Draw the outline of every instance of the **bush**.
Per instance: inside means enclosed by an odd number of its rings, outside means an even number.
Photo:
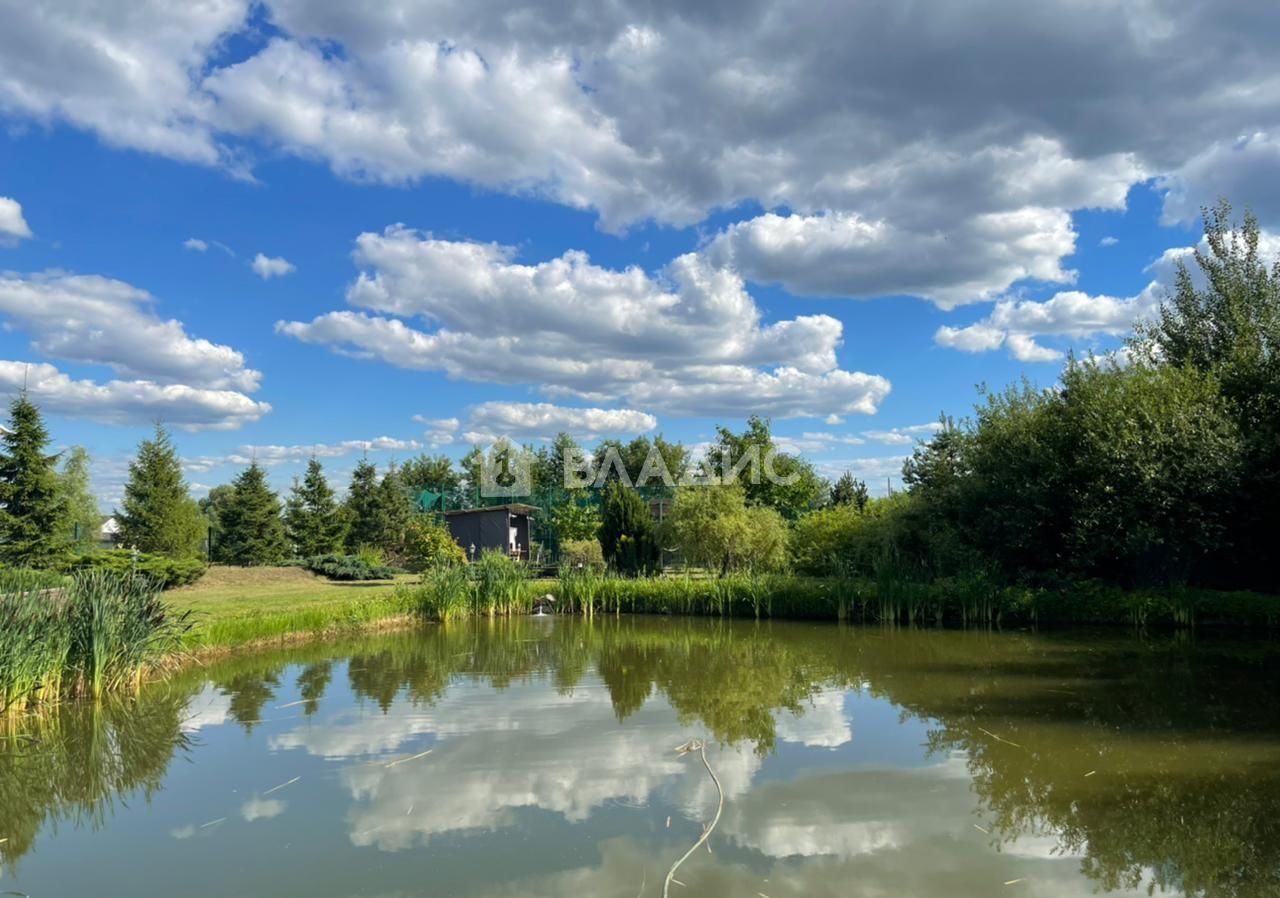
[[[579,567],[597,570],[605,570],[605,561],[602,548],[598,540],[594,539],[583,539],[581,540],[567,540],[562,543],[560,553],[561,564],[575,569]]]
[[[417,515],[409,522],[406,529],[404,547],[407,565],[414,571],[423,571],[441,567],[465,565],[467,561],[466,554],[454,540],[447,527],[432,520],[424,515]]]
[[[63,566],[63,572],[102,571],[121,575],[138,574],[165,590],[193,583],[200,579],[207,570],[206,564],[198,558],[176,559],[148,553],[137,553],[136,558],[132,551],[123,549],[97,551],[73,556]]]
[[[381,562],[381,554],[375,551],[362,551],[360,555],[327,554],[307,560],[305,566],[307,570],[332,580],[341,581],[366,581],[391,579],[394,575],[393,570]]]

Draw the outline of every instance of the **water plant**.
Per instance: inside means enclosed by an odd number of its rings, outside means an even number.
[[[10,574],[0,578],[0,714],[79,695],[95,696],[138,684],[150,672],[172,662],[180,653],[183,637],[190,626],[188,613],[175,614],[162,600],[159,584],[143,576],[98,570],[77,572],[56,588],[48,588],[38,579]]]

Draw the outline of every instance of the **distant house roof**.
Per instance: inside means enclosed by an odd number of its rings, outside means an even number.
[[[119,534],[121,529],[119,523],[115,517],[108,517],[100,524],[100,533],[105,536],[114,536]]]
[[[498,505],[478,507],[467,509],[459,509],[443,512],[447,516],[454,516],[490,512],[497,510],[505,510],[511,513],[529,515],[542,510],[538,507],[521,503],[508,503]]]

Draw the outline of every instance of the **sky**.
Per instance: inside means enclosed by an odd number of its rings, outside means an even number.
[[[1054,383],[1067,353],[1114,352],[1138,318],[1148,316],[1200,235],[1199,208],[1223,196],[1258,213],[1272,248],[1280,225],[1280,6],[1240,0],[1078,0],[816,4],[785,0],[510,3],[387,0],[366,11],[336,0],[0,3],[0,396],[26,388],[47,413],[56,446],[86,446],[103,508],[118,504],[130,454],[158,418],[172,427],[196,494],[258,459],[284,488],[314,453],[340,481],[363,454],[381,465],[425,451],[457,455],[502,435],[534,444],[565,429],[583,441],[657,433],[697,445],[754,414],[770,418],[783,448],[804,453],[829,477],[849,469],[882,493],[941,414],[967,416],[981,384]]]

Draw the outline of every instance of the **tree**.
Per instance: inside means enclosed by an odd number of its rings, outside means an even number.
[[[378,512],[378,536],[373,545],[396,557],[404,556],[406,536],[413,511],[412,499],[403,486],[397,467],[392,462],[379,485]]]
[[[46,568],[54,563],[65,548],[65,535],[62,531],[66,522],[64,498],[56,468],[57,456],[46,453],[50,438],[40,412],[23,391],[10,404],[10,428],[3,433],[0,455],[0,562],[17,567]]]
[[[615,481],[606,488],[599,539],[604,556],[618,571],[630,575],[651,571],[657,566],[660,554],[653,518],[647,503],[637,492]]]
[[[355,467],[345,503],[347,530],[345,540],[348,551],[354,552],[363,547],[378,547],[383,534],[382,498],[375,466],[366,459],[362,459]]]
[[[459,503],[462,478],[451,459],[445,455],[430,456],[423,454],[406,462],[400,467],[400,479],[405,490],[410,493],[414,501],[426,490],[444,498],[449,507],[454,507]]]
[[[91,488],[89,455],[83,447],[75,446],[67,452],[59,478],[59,490],[64,513],[64,520],[60,528],[76,551],[82,552],[90,550],[96,545],[102,518],[97,500]]]
[[[286,505],[284,520],[287,538],[296,556],[306,558],[338,552],[342,543],[342,524],[334,492],[328,483],[319,460],[313,457],[309,462],[303,478],[295,481]]]
[[[559,545],[569,541],[593,540],[597,538],[601,523],[600,509],[592,500],[590,494],[584,489],[569,491],[565,496],[564,500],[552,508],[549,513],[551,533]]]
[[[169,434],[162,425],[157,424],[152,438],[141,442],[136,456],[130,465],[124,492],[123,510],[119,517],[122,545],[136,547],[139,551],[183,559],[198,556],[207,530],[198,506],[190,497],[177,454]]]
[[[833,505],[850,505],[860,512],[865,511],[869,500],[869,492],[865,481],[854,478],[850,472],[845,471],[832,488],[831,499]]]
[[[752,415],[745,431],[738,435],[723,427],[717,428],[718,440],[707,452],[708,464],[724,483],[740,483],[748,504],[770,506],[791,521],[817,506],[828,491],[827,484],[817,474],[810,463],[800,458],[778,451],[772,437],[769,421]]]
[[[671,538],[687,562],[712,568],[723,575],[735,570],[777,570],[786,566],[789,535],[786,523],[776,510],[765,506],[748,506],[742,486],[736,483],[731,485],[687,486],[678,490],[666,523]]]
[[[1273,590],[1280,588],[1280,576],[1269,555],[1275,532],[1280,532],[1280,259],[1268,269],[1259,247],[1261,232],[1256,216],[1247,212],[1242,223],[1233,221],[1231,207],[1224,199],[1215,208],[1203,210],[1206,249],[1194,251],[1195,271],[1180,260],[1174,291],[1165,297],[1155,321],[1139,327],[1130,349],[1149,364],[1189,368],[1214,376],[1229,403],[1242,440],[1242,465],[1245,472],[1236,495],[1227,500],[1232,509],[1224,545],[1230,546],[1213,578],[1219,583]]]
[[[221,484],[211,488],[205,497],[201,498],[197,503],[198,509],[205,519],[209,529],[215,533],[220,529],[220,522],[221,512],[225,508],[233,493],[234,489],[231,484]]]
[[[268,485],[264,469],[254,461],[234,480],[231,497],[220,514],[221,530],[215,549],[217,560],[223,563],[242,566],[256,566],[278,564],[286,556],[286,542],[278,496]]]

